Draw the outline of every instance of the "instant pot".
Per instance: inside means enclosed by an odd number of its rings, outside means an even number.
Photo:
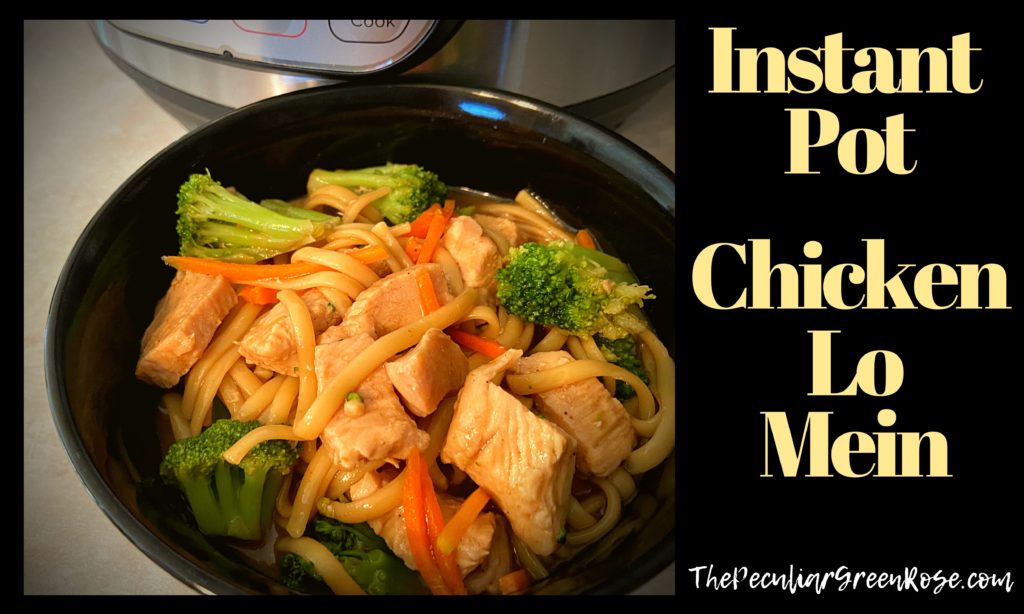
[[[359,19],[351,20],[99,20],[91,22],[96,37],[107,54],[152,97],[190,129],[232,110],[279,94],[346,81],[434,83],[505,90],[549,102],[614,128],[675,75],[675,21],[641,20],[437,20]]]

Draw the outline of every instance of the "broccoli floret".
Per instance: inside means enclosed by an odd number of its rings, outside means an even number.
[[[197,436],[175,442],[169,449],[160,466],[160,474],[166,482],[176,485],[184,492],[200,531],[207,535],[229,536],[247,540],[259,540],[270,523],[272,506],[284,474],[291,470],[298,457],[298,451],[285,441],[270,441],[259,444],[236,466],[224,460],[223,455],[231,446],[249,432],[260,425],[258,421],[246,422],[227,419],[217,421]]]
[[[528,243],[509,249],[506,263],[497,273],[498,286],[497,300],[511,313],[533,323],[560,328],[575,334],[599,334],[609,339],[618,339],[644,329],[646,325],[639,310],[643,300],[653,299],[648,286],[638,284],[635,277],[624,263],[611,255],[564,241],[556,241],[548,244]]]
[[[319,517],[307,527],[305,535],[322,543],[342,564],[356,583],[371,595],[394,595],[427,594],[427,590],[419,574],[407,568],[402,561],[389,550],[384,540],[375,534],[367,524],[348,525],[328,518]],[[296,591],[315,594],[330,593],[329,589],[319,576],[310,562],[293,553],[289,553],[281,558],[281,583]]]
[[[386,549],[373,549],[358,556],[352,555],[341,558],[342,563],[355,581],[370,595],[414,595],[427,594],[428,592],[419,574],[411,570],[397,557]]]
[[[287,553],[281,558],[280,571],[280,582],[293,591],[309,594],[331,594],[331,592],[320,576],[316,573],[313,563],[294,553]]]
[[[393,224],[411,221],[434,203],[441,203],[447,195],[447,186],[439,180],[436,174],[417,165],[388,163],[384,166],[370,167],[357,170],[343,170],[329,171],[321,169],[314,169],[308,179],[307,188],[310,193],[321,187],[332,184],[352,189],[372,190],[383,187],[390,187],[391,191],[385,196],[373,203],[375,208],[389,221]]]
[[[298,248],[321,238],[341,220],[337,217],[287,206],[288,211],[279,206],[261,206],[225,188],[208,174],[193,174],[181,186],[178,193],[177,224],[181,255],[210,258],[238,263],[254,263]]]
[[[606,339],[600,335],[594,339],[606,360],[619,366],[635,375],[646,384],[650,384],[650,379],[641,361],[634,337],[629,335],[617,340]],[[616,381],[616,389],[615,396],[621,400],[632,398],[636,393],[632,386],[622,381]]]

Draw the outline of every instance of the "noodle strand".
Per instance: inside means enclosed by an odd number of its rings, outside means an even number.
[[[274,545],[278,551],[293,553],[311,562],[318,574],[336,595],[366,595],[365,591],[355,582],[341,563],[323,544],[309,537],[303,537],[293,538],[283,537]]]
[[[296,342],[296,350],[298,361],[297,372],[299,379],[299,387],[297,416],[302,416],[317,396],[317,380],[314,364],[316,338],[311,315],[305,302],[293,290],[281,290],[277,295],[282,304],[287,308],[293,329],[293,335]]]
[[[368,496],[352,502],[331,501],[325,498],[318,500],[317,507],[320,513],[346,524],[356,524],[381,517],[402,504],[402,489],[406,473],[404,469],[399,475],[384,486]]]
[[[595,523],[584,529],[568,532],[566,536],[566,544],[573,546],[579,546],[588,544],[598,540],[614,527],[621,517],[621,508],[622,500],[619,492],[611,482],[604,478],[593,478],[593,483],[599,486],[605,495],[606,499],[604,515]]]
[[[640,333],[641,340],[649,347],[655,359],[657,379],[661,404],[658,414],[661,419],[652,437],[628,456],[624,464],[625,470],[634,475],[646,472],[664,461],[674,448],[675,436],[675,366],[665,347],[653,332],[648,329]]]
[[[320,496],[319,489],[322,484],[326,484],[324,479],[332,466],[331,460],[327,446],[321,446],[306,470],[300,483],[286,528],[288,534],[295,538],[302,537],[315,504]]]

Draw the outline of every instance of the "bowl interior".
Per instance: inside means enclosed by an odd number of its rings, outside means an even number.
[[[208,170],[225,185],[232,185],[254,200],[302,195],[312,168],[351,168],[394,162],[414,162],[434,171],[447,183],[510,197],[526,186],[548,201],[570,225],[591,228],[603,247],[627,261],[658,297],[647,309],[654,327],[673,355],[675,339],[674,178],[652,158],[604,130],[539,103],[497,93],[443,87],[375,86],[326,88],[278,97],[240,110],[181,139],[153,159],[128,180],[94,218],[74,248],[56,288],[47,327],[47,383],[56,424],[74,465],[91,493],[115,524],[155,561],[188,584],[216,593],[283,592],[271,569],[229,543],[205,537],[192,529],[182,503],[154,480],[160,459],[154,419],[160,390],[138,382],[133,375],[141,337],[174,273],[159,257],[177,252],[174,211],[177,188],[189,173]],[[627,537],[611,534],[544,582],[534,585],[533,592],[629,592],[674,560],[675,498],[671,472],[659,468],[646,475],[640,489],[650,496],[624,510],[624,517],[644,517]]]

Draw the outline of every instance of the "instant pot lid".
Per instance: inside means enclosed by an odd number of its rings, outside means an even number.
[[[109,56],[150,95],[190,128],[250,103],[284,93],[346,81],[404,80],[501,89],[569,107],[576,112],[613,126],[674,77],[675,46],[673,21],[379,20],[99,20],[91,22],[98,41]]]

